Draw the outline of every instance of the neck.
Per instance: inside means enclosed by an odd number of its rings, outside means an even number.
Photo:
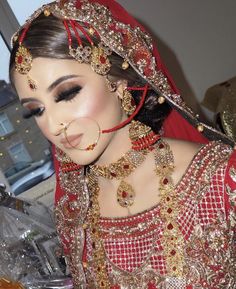
[[[129,125],[126,125],[126,126],[119,130],[115,132],[109,144],[100,156],[96,161],[95,164],[100,165],[106,165],[117,160],[118,159],[128,151],[131,147],[131,145],[129,137]]]

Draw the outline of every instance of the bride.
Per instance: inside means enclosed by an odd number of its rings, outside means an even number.
[[[165,288],[187,289],[200,288],[234,288],[235,284],[233,240],[233,227],[235,223],[236,157],[233,140],[201,122],[183,101],[162,62],[156,47],[149,35],[137,21],[115,1],[100,0],[68,1],[52,2],[38,9],[14,36],[10,64],[10,77],[25,110],[24,118],[35,117],[38,126],[54,148],[57,179],[55,201],[55,213],[58,232],[73,280],[75,288],[152,289]]]

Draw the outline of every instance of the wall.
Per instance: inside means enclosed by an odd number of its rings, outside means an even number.
[[[156,37],[161,55],[170,71],[187,102],[192,104],[192,106],[197,107],[195,99],[199,102],[203,99],[206,89],[213,85],[236,75],[236,39],[235,35],[236,21],[235,13],[236,9],[236,0],[202,0],[198,1],[180,0],[176,1],[172,0],[150,0],[146,1],[142,0],[129,1],[125,0],[118,0],[127,10],[149,27]]]

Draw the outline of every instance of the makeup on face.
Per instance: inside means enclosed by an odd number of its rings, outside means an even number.
[[[35,117],[37,124],[47,139],[63,150],[77,163],[85,164],[95,160],[105,149],[112,139],[112,134],[100,135],[102,129],[113,127],[121,122],[124,116],[120,106],[119,100],[115,92],[111,93],[108,88],[104,78],[93,71],[89,65],[85,64],[80,64],[75,61],[67,60],[36,58],[34,65],[31,71],[31,76],[37,80],[38,87],[36,91],[30,90],[23,75],[15,75],[16,80],[15,85],[18,93],[21,97],[21,102],[25,109],[24,115],[26,118]],[[97,147],[89,153],[78,150],[94,147],[94,143]],[[66,133],[61,124],[67,127]]]
[[[54,99],[56,103],[63,101],[68,102],[66,101],[71,101],[75,98],[82,88],[80,84],[78,84],[78,81],[68,81],[71,79],[79,77],[78,75],[65,75],[67,76],[63,76],[56,80],[49,86],[47,90],[49,93],[52,91],[54,95]],[[21,100],[21,104],[28,110],[23,112],[23,118],[27,119],[34,116],[35,117],[39,117],[43,115],[44,109],[40,103],[36,98],[24,98]]]

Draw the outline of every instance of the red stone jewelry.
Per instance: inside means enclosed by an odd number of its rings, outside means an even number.
[[[20,43],[19,42],[19,47],[16,53],[15,62],[15,70],[21,74],[27,74],[30,70],[32,66],[32,56],[27,48],[26,48]]]
[[[160,138],[160,135],[159,135],[152,131],[152,129],[148,126],[138,121],[134,121],[133,119],[129,128],[129,133],[131,141],[132,147],[132,149],[139,151],[145,149],[152,149],[152,145],[156,143]]]
[[[30,52],[22,43],[29,28],[29,25],[25,27],[19,39],[19,45],[18,49],[16,53],[15,60],[15,70],[19,73],[25,75],[27,75],[27,81],[29,88],[33,91],[34,91],[38,88],[37,87],[36,81],[31,78],[28,74],[32,67],[33,58]]]
[[[34,80],[28,75],[27,74],[27,79],[29,87],[32,91],[35,91],[37,89],[37,85],[35,80]]]
[[[133,205],[135,196],[135,192],[132,186],[125,180],[136,168],[142,164],[146,157],[146,156],[150,150],[136,151],[131,148],[128,152],[116,161],[106,166],[96,165],[91,165],[90,170],[93,175],[97,177],[103,177],[109,179],[117,179],[121,181],[118,187],[117,192],[117,201],[120,206],[128,208]]]

